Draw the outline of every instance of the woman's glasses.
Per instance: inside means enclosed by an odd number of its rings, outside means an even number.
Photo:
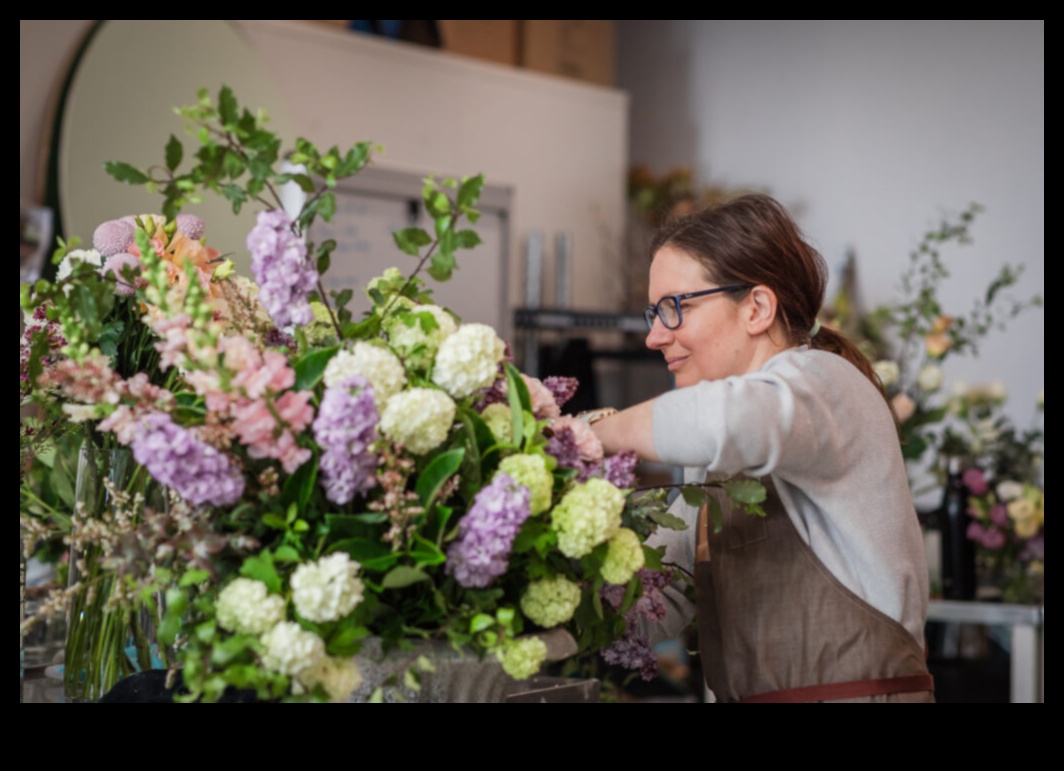
[[[644,316],[649,330],[652,330],[656,320],[660,319],[666,328],[672,330],[678,329],[683,323],[682,303],[688,300],[717,294],[747,290],[750,287],[743,285],[735,285],[679,295],[666,296],[655,305],[648,306],[644,311]]]

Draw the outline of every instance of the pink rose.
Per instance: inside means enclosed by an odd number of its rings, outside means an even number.
[[[992,507],[989,512],[989,517],[992,523],[1000,527],[1005,528],[1009,527],[1010,523],[1010,519],[1007,507],[1003,504],[999,504]]]
[[[917,407],[916,403],[906,394],[902,393],[894,397],[891,404],[896,417],[899,423],[905,423],[914,415]]]

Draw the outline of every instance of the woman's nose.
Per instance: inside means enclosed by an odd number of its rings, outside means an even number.
[[[664,324],[660,318],[656,318],[652,327],[646,339],[646,346],[652,350],[661,350],[671,343],[672,333]]]

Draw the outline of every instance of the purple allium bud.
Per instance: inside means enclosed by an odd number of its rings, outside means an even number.
[[[199,217],[193,214],[179,214],[176,219],[177,229],[183,234],[190,239],[198,241],[204,237],[205,229],[204,221]]]

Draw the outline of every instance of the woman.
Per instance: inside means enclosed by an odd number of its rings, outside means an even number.
[[[686,481],[699,483],[711,475],[760,477],[769,491],[765,520],[727,509],[723,529],[715,534],[704,512],[685,510],[689,531],[663,537],[667,561],[695,575],[700,647],[707,683],[719,702],[935,702],[923,646],[929,589],[924,544],[911,496],[893,414],[867,360],[851,342],[816,321],[824,299],[826,271],[823,259],[804,239],[788,213],[773,199],[755,194],[666,225],[655,240],[651,270],[648,347],[662,353],[678,389],[648,403],[592,422],[608,453],[634,448],[644,459],[686,467]],[[693,612],[678,590],[672,598],[671,627],[658,632],[674,635]]]

